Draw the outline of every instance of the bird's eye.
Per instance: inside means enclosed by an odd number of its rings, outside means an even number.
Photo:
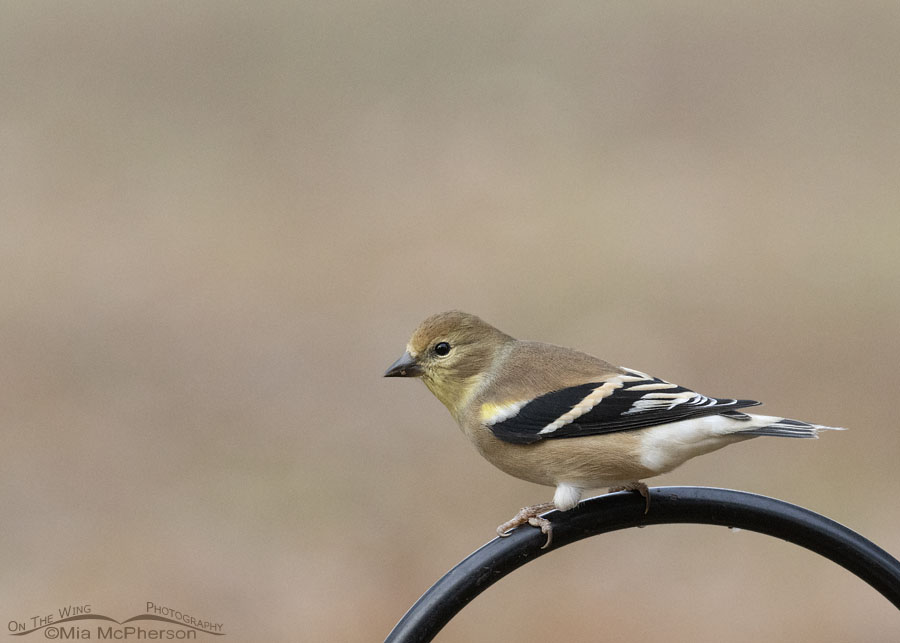
[[[439,356],[445,356],[450,353],[451,348],[450,344],[446,342],[440,342],[435,345],[433,349],[435,354]]]

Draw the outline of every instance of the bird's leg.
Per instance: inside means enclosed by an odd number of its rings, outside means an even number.
[[[500,537],[505,537],[510,535],[511,530],[526,523],[541,529],[542,533],[547,535],[547,540],[541,549],[545,549],[551,544],[552,538],[552,527],[550,521],[540,516],[540,514],[555,508],[554,502],[547,502],[523,508],[510,520],[498,526],[497,532]]]
[[[644,483],[639,481],[633,482],[620,486],[609,488],[609,493],[612,493],[620,491],[637,491],[645,500],[645,509],[644,514],[649,513],[650,503],[650,498],[648,486]]]

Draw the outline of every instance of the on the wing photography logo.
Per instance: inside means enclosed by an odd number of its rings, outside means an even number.
[[[7,626],[9,634],[13,636],[39,636],[52,640],[197,640],[206,636],[221,636],[225,634],[222,623],[196,617],[190,613],[149,601],[145,603],[144,612],[120,621],[109,616],[94,612],[91,604],[78,604],[65,606],[49,613],[32,616],[21,620],[9,620]]]

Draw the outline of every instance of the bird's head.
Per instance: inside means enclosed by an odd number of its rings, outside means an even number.
[[[405,352],[385,373],[385,377],[421,377],[433,394],[455,414],[468,395],[480,382],[481,377],[505,343],[514,339],[473,315],[458,311],[450,311],[431,316],[423,321],[412,335]]]

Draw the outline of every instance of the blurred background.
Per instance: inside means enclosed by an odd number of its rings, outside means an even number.
[[[419,595],[523,505],[549,500],[552,490],[507,477],[479,457],[421,382],[381,378],[422,317],[452,307],[474,312],[512,335],[572,346],[708,393],[763,400],[766,412],[853,429],[814,441],[757,440],[698,459],[650,483],[723,486],[771,495],[825,514],[900,555],[898,365],[900,355],[900,10],[895,2],[686,2],[522,3],[338,2],[4,2],[0,7],[0,182],[2,442],[0,461],[0,619],[6,623],[82,602],[118,620],[141,612],[148,600],[221,623],[229,641],[381,641]],[[897,641],[900,631],[897,610],[863,582],[819,556],[772,538],[713,527],[671,526],[609,534],[547,555],[493,586],[449,624],[439,641]]]

